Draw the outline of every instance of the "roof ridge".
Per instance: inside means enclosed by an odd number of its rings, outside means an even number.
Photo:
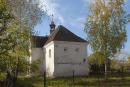
[[[58,29],[59,26],[56,28],[57,30],[54,37],[53,38],[57,37],[56,36],[56,35],[60,29],[59,27]]]
[[[58,25],[58,27],[54,30],[56,31],[54,31],[50,34],[48,39],[46,43],[46,44],[52,41],[64,41],[77,42],[88,42],[77,35],[72,32],[62,25]]]
[[[48,37],[48,35],[44,36],[33,35],[30,37]]]
[[[57,27],[48,37],[48,39],[45,44],[49,43],[50,41],[51,38],[53,40],[56,36],[57,32],[58,34],[59,28]]]

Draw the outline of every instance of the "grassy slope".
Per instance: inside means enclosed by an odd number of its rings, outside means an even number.
[[[100,77],[99,81],[97,77],[92,77],[92,76],[90,77],[79,77],[75,78],[75,82],[73,85],[73,79],[71,78],[65,78],[49,79],[47,80],[47,84],[48,86],[47,87],[130,87],[130,77],[124,77],[126,78],[122,80],[120,77],[112,77],[108,79],[110,80],[106,81],[102,78]],[[22,78],[24,77],[20,78],[19,77],[19,81],[17,83],[18,86],[16,87],[45,87],[43,86],[44,82],[43,78],[39,77],[27,78]],[[75,83],[75,86],[74,85]]]

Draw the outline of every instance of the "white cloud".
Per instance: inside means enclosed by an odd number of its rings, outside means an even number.
[[[62,24],[64,21],[64,20],[59,11],[58,12],[59,4],[55,2],[57,1],[55,0],[39,0],[41,4],[40,6],[43,8],[40,8],[47,12],[47,15],[50,16],[53,14],[54,15],[54,19],[58,19]]]
[[[84,3],[87,4],[93,3],[95,0],[83,0]]]
[[[86,22],[86,17],[81,17],[74,19],[73,22],[75,25],[79,25],[83,27],[84,27],[84,26]]]

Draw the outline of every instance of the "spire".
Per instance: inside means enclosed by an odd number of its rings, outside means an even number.
[[[52,14],[51,18],[50,29],[50,33],[52,33],[55,29],[54,16]]]

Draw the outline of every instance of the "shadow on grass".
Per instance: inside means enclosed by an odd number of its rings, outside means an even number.
[[[78,81],[73,84],[78,87],[79,86],[84,86],[82,87],[88,86],[92,87],[90,86],[95,87],[130,87],[130,80],[97,80],[93,81]]]
[[[96,78],[98,77],[75,77],[74,81],[72,77],[68,78],[63,78],[47,79],[46,85],[47,83],[47,87],[130,87],[130,78],[125,78],[123,81],[121,78],[117,77],[112,77],[107,80],[104,80],[104,78],[100,77],[100,79]],[[44,82],[43,77],[34,77],[32,78],[19,78],[17,82],[17,87],[44,87]]]
[[[18,79],[18,81],[16,83],[16,87],[36,87],[34,86],[33,86],[32,82],[29,78],[25,78],[21,79],[22,78]]]

